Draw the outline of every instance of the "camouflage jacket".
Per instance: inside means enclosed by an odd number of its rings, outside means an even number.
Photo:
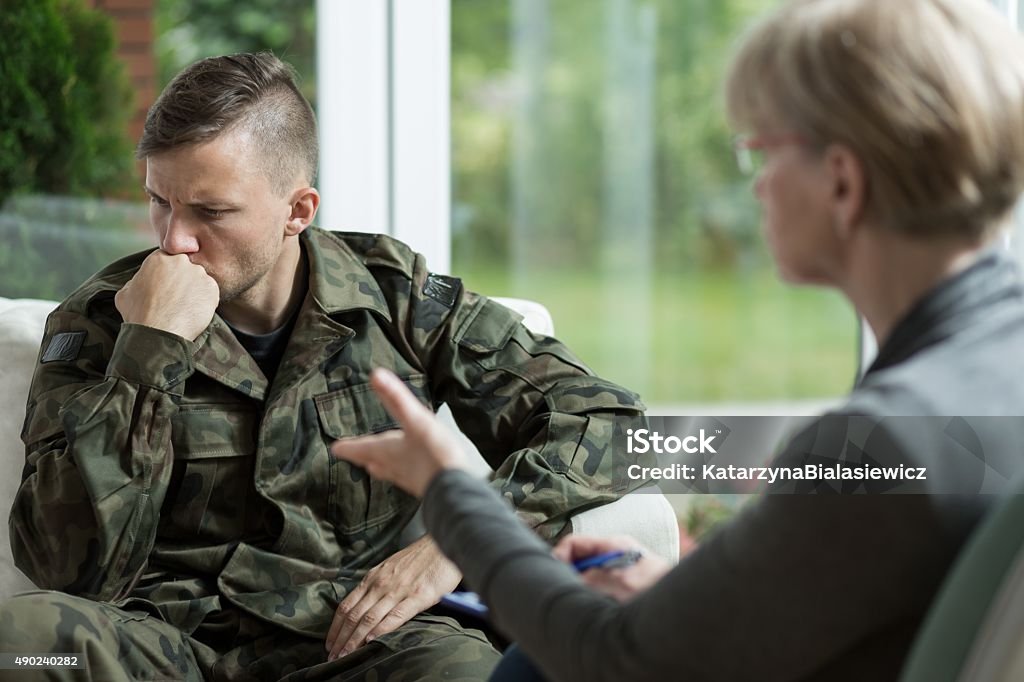
[[[218,315],[194,342],[152,328],[122,323],[112,297],[139,268],[146,252],[115,262],[85,283],[49,316],[31,391],[23,434],[28,457],[10,520],[15,562],[39,586],[117,603],[146,605],[189,633],[212,611],[231,605],[296,632],[323,636],[338,601],[373,566],[397,550],[397,538],[419,503],[388,484],[369,479],[362,469],[328,456],[332,440],[396,427],[366,383],[373,366],[390,367],[428,405],[449,404],[460,426],[496,471],[493,484],[544,537],[554,537],[574,512],[610,501],[623,492],[612,473],[612,432],[643,424],[642,405],[634,394],[592,375],[560,342],[527,332],[515,312],[462,288],[459,280],[428,273],[423,258],[390,237],[309,229],[300,237],[309,266],[309,287],[275,378],[271,384]]]

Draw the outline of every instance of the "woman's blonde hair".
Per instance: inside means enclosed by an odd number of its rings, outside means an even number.
[[[990,236],[1013,207],[1024,186],[1024,51],[1020,37],[985,0],[794,0],[760,21],[743,37],[726,82],[726,106],[731,123],[737,130],[771,132],[779,127],[808,136],[817,146],[840,143],[852,149],[864,165],[868,186],[866,212],[871,219],[885,227],[921,236],[945,234],[976,238]]]

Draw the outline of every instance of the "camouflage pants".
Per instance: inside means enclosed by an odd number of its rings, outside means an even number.
[[[290,682],[338,680],[368,680],[376,682],[402,682],[414,680],[486,680],[500,656],[481,631],[463,628],[453,619],[423,613],[393,633],[384,635],[344,657],[327,663],[323,641],[291,633],[234,611],[222,611],[190,636],[155,616],[53,591],[33,591],[18,595],[0,605],[0,653],[72,653],[84,658],[87,669],[0,671],[2,680],[116,680],[249,681],[280,680]]]

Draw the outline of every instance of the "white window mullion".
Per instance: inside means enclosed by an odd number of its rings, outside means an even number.
[[[326,229],[390,233],[392,225],[390,175],[389,3],[363,0],[317,0],[317,103],[321,153],[318,186],[323,198],[317,222]]]
[[[451,202],[450,157],[450,0],[392,0],[392,190],[393,235],[424,255],[432,271],[446,273],[450,271],[450,206]]]
[[[323,202],[318,223],[330,229],[389,233],[425,255],[433,271],[447,273],[450,269],[450,0],[317,0],[318,110],[321,143],[320,186]]]

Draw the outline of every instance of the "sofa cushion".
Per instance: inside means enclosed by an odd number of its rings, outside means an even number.
[[[26,398],[37,357],[47,315],[57,306],[56,302],[25,299],[0,299],[0,347],[2,354],[0,361],[0,506],[2,517],[6,520],[20,482],[24,459],[24,449],[20,436],[25,414]],[[14,565],[11,553],[8,524],[3,522],[0,526],[0,601],[16,592],[34,588],[32,584]]]

